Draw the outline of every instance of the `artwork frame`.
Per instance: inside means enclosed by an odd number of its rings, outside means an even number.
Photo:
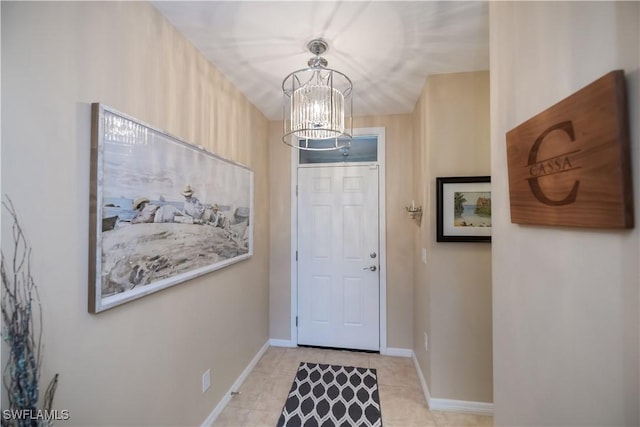
[[[468,176],[464,177],[436,177],[436,242],[491,242],[491,176]],[[472,200],[467,200],[466,197],[476,198]],[[463,204],[466,201],[471,201],[471,204]],[[470,219],[464,219],[465,214]],[[467,224],[467,220],[474,221]]]
[[[95,314],[253,257],[254,207],[254,172],[246,166],[223,158],[101,103],[92,103],[91,147],[89,271],[88,311]]]

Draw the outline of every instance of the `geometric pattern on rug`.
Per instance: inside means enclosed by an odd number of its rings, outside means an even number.
[[[377,382],[377,375],[375,369],[303,362],[300,365],[279,419],[276,427],[296,427],[300,426],[309,427],[348,427],[359,426],[374,427],[382,426],[380,403]]]

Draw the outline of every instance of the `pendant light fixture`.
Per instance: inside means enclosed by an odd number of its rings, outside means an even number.
[[[291,73],[283,80],[282,87],[284,95],[283,106],[283,118],[284,128],[282,140],[286,144],[298,149],[319,151],[340,149],[349,146],[352,136],[352,82],[347,76],[340,72],[327,68],[328,63],[326,59],[320,56],[328,49],[328,44],[323,39],[314,39],[307,44],[307,48],[314,56],[308,62],[308,67]]]

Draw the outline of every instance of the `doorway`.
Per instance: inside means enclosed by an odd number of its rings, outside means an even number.
[[[309,152],[295,153],[292,168],[292,246],[292,344],[379,351],[386,352],[386,256],[384,232],[384,128],[354,129],[353,158],[348,158],[349,154],[332,152],[329,158],[324,151],[317,157],[309,156]],[[372,138],[374,142],[374,157],[363,152],[370,152]],[[363,151],[364,144],[370,147]]]

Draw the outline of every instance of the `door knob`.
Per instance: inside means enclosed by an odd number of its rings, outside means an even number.
[[[363,270],[365,270],[376,271],[377,269],[378,268],[374,265],[373,265],[369,267],[364,267]]]

